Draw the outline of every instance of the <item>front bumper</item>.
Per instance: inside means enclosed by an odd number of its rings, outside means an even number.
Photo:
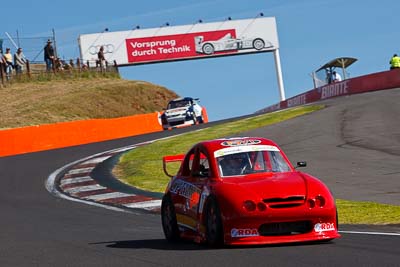
[[[339,238],[338,227],[336,220],[336,209],[327,212],[303,213],[286,214],[279,216],[272,217],[268,216],[260,216],[242,217],[225,221],[223,226],[224,230],[224,242],[228,245],[242,245],[246,244],[250,245],[287,243],[329,240]]]

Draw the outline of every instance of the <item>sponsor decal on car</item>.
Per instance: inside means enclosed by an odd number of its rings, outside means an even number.
[[[335,226],[334,223],[316,223],[314,227],[314,231],[320,233],[328,231],[333,231],[335,230]]]
[[[192,184],[185,182],[181,180],[176,180],[172,185],[170,191],[171,192],[179,195],[184,197],[188,199],[192,199],[193,195],[195,195],[198,201],[201,191],[198,187],[197,187]]]
[[[232,229],[231,230],[231,236],[234,237],[246,237],[255,236],[259,236],[258,230],[254,228],[252,229],[238,229],[234,228]]]
[[[261,141],[256,139],[249,139],[245,140],[231,140],[225,141],[220,144],[223,146],[238,146],[253,145],[261,143]]]
[[[235,146],[231,146],[217,150],[213,153],[215,157],[219,157],[232,154],[244,152],[259,151],[279,151],[279,150],[276,146],[266,145],[258,145],[250,144],[252,145],[247,145],[239,146],[241,145]]]

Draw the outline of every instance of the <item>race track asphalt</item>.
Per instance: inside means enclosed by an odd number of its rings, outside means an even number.
[[[158,138],[167,134],[172,134],[191,129],[179,130],[55,150],[0,158],[0,266],[242,266],[246,265],[259,266],[396,266],[400,261],[400,236],[344,234],[342,238],[326,244],[304,244],[277,246],[246,247],[214,249],[186,242],[173,245],[166,242],[162,233],[159,215],[136,212],[118,212],[54,197],[45,188],[46,178],[55,170],[73,161],[108,150]],[[273,139],[282,147],[293,162],[303,160],[308,161],[308,167],[303,170],[322,179],[331,189],[336,198],[374,201],[400,205],[400,145],[399,105],[400,89],[396,89],[332,99],[325,102],[329,107],[321,111],[247,133],[242,135],[263,136]],[[398,226],[375,227],[369,226],[343,226],[340,230],[369,231],[400,231]]]

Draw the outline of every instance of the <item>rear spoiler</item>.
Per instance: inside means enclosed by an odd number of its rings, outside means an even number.
[[[163,158],[163,167],[164,173],[168,176],[172,178],[174,176],[170,174],[169,174],[167,170],[167,163],[174,162],[182,162],[184,160],[185,154],[181,154],[177,155],[165,156]]]

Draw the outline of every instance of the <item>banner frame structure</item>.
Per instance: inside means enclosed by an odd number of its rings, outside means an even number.
[[[279,44],[275,17],[256,17],[251,19],[229,20],[207,23],[198,22],[193,24],[176,26],[163,25],[162,27],[145,29],[135,28],[131,30],[114,32],[104,31],[100,33],[79,35],[78,40],[82,61],[90,65],[98,64],[98,52],[102,46],[106,61],[115,62],[120,66],[127,66],[188,60],[203,59],[207,58],[250,54],[255,53],[273,52],[280,95],[281,100],[285,100],[285,96],[279,52]]]

